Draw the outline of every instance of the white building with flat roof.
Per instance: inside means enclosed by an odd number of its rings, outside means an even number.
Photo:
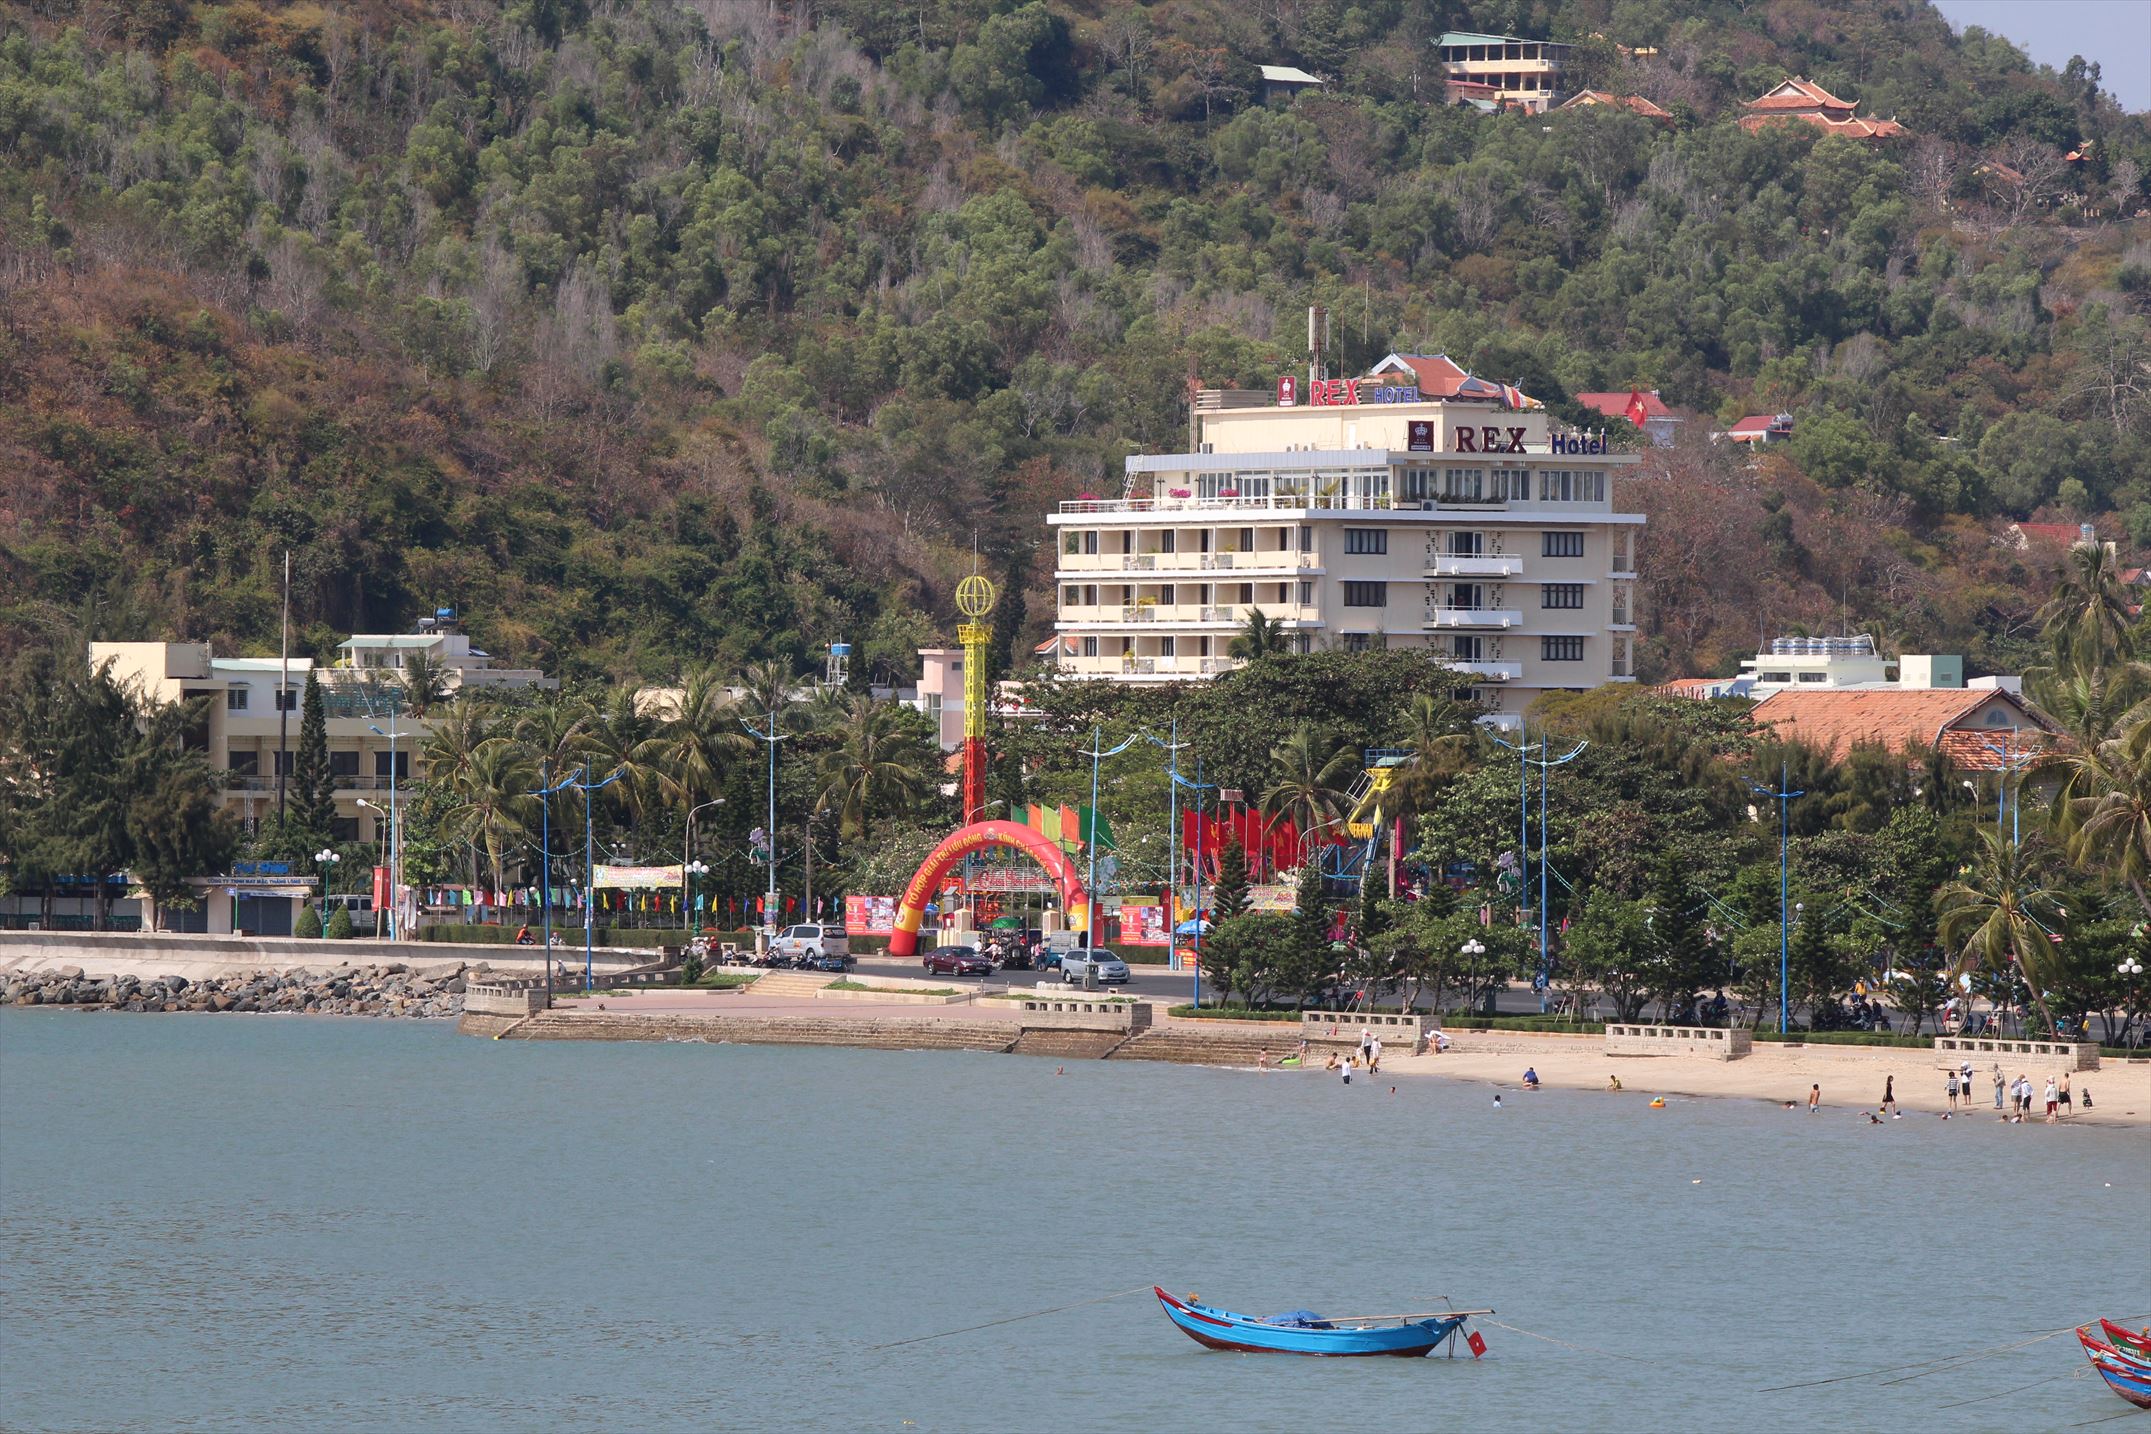
[[[1276,623],[1293,650],[1419,647],[1476,679],[1475,693],[1497,720],[1514,723],[1537,693],[1634,680],[1635,537],[1644,517],[1613,511],[1611,475],[1637,458],[1607,451],[1602,435],[1562,432],[1523,394],[1467,377],[1445,360],[1393,355],[1368,379],[1311,382],[1284,377],[1274,393],[1202,391],[1195,397],[1193,452],[1128,457],[1122,496],[1065,501],[1048,520],[1057,537],[1057,669],[1066,675],[1143,682],[1200,679],[1238,666],[1227,649],[1257,610]]]

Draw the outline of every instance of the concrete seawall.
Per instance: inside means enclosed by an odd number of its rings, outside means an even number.
[[[77,966],[85,974],[103,977],[179,975],[191,980],[400,962],[415,969],[449,966],[477,967],[542,974],[543,966],[535,948],[504,944],[274,938],[245,938],[157,933],[7,932],[0,932],[0,972],[36,973]],[[593,969],[602,975],[647,964],[656,953],[622,948],[593,956]],[[556,950],[556,957],[581,969],[580,949],[572,954]]]

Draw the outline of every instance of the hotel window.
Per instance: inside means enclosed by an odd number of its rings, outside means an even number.
[[[290,712],[299,710],[301,693],[301,689],[294,687],[283,687],[276,695],[276,707],[279,711]]]
[[[1387,542],[1388,534],[1386,529],[1347,528],[1345,532],[1347,555],[1385,555],[1388,550]]]
[[[1484,469],[1475,468],[1452,468],[1445,470],[1442,499],[1449,502],[1483,502],[1484,480]]]
[[[344,751],[332,749],[329,754],[330,774],[337,778],[354,778],[359,775],[359,752],[355,750]]]
[[[233,750],[228,753],[228,771],[234,774],[250,775],[259,772],[258,752]]]
[[[1133,530],[1123,530],[1120,535],[1121,541],[1121,555],[1132,555],[1135,550],[1134,541],[1135,535]]]
[[[1099,639],[1094,636],[1087,636],[1081,639],[1081,655],[1087,658],[1096,658],[1099,654]]]
[[[394,753],[393,774],[396,780],[407,780],[409,775],[409,751],[400,750]],[[377,750],[374,754],[374,775],[378,778],[385,778],[391,775],[391,753]]]
[[[1476,531],[1458,531],[1450,533],[1448,541],[1448,554],[1454,557],[1476,557],[1482,554],[1482,535]]]
[[[1581,609],[1584,605],[1584,587],[1580,584],[1560,584],[1551,583],[1542,585],[1542,607],[1548,609]]]
[[[1567,470],[1541,470],[1540,501],[1571,501],[1572,473]]]
[[[1250,605],[1256,601],[1255,592],[1255,583],[1244,583],[1239,585],[1239,601]]]
[[[1386,607],[1386,582],[1345,581],[1343,585],[1343,605],[1347,607]]]
[[[1530,495],[1528,471],[1520,469],[1494,469],[1489,476],[1488,497],[1490,501],[1528,500]]]
[[[1073,607],[1080,604],[1082,589],[1072,585],[1063,589],[1062,607]]]
[[[1433,470],[1425,468],[1407,468],[1401,475],[1401,498],[1407,502],[1426,502],[1435,497]]]
[[[1800,672],[1798,679],[1802,683],[1822,683],[1828,680],[1828,674],[1824,672]]]
[[[1542,534],[1542,557],[1582,557],[1584,553],[1584,534],[1580,531],[1549,531]]]
[[[1176,552],[1177,531],[1169,528],[1160,531],[1158,552],[1169,554]]]
[[[1482,639],[1474,635],[1456,635],[1451,638],[1451,651],[1454,658],[1461,661],[1477,662],[1482,660]]]
[[[1159,655],[1165,657],[1175,656],[1175,639],[1171,636],[1160,637]]]
[[[1353,652],[1363,652],[1369,649],[1370,643],[1370,634],[1356,632],[1343,634],[1344,651]]]
[[[1541,658],[1547,661],[1582,661],[1584,653],[1584,639],[1580,637],[1562,637],[1549,636],[1541,638]]]
[[[1576,501],[1593,503],[1604,501],[1606,476],[1603,472],[1593,471],[1578,471],[1575,475],[1575,485]]]
[[[1303,525],[1298,528],[1298,537],[1299,551],[1303,553],[1312,552],[1312,532],[1311,527]]]
[[[1160,594],[1158,600],[1159,605],[1166,606],[1173,606],[1176,601],[1174,585],[1165,585],[1160,588]]]
[[[1308,580],[1300,580],[1297,585],[1297,596],[1299,605],[1304,606],[1312,605],[1314,598],[1314,584]]]
[[[249,689],[242,687],[235,687],[227,690],[227,711],[248,711],[250,696]]]
[[[274,753],[274,767],[276,775],[286,777],[290,776],[294,769],[295,753],[288,748]]]

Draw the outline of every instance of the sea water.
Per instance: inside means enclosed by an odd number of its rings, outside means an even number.
[[[1853,1112],[1674,1098],[1652,1110],[1646,1068],[1631,1062],[1625,1094],[1507,1091],[1444,1079],[1376,1080],[979,1055],[697,1045],[492,1042],[390,1019],[0,1012],[0,1428],[15,1430],[1589,1430],[2037,1430],[2124,1413],[2067,1335],[1935,1367],[2103,1315],[2151,1318],[2151,1140],[2142,1132],[1913,1117],[1875,1127]],[[1301,1306],[1342,1314],[1491,1306],[1522,1334],[1483,1322],[1485,1359],[1330,1361],[1208,1353],[1170,1327],[1147,1292],[1152,1283],[1256,1314]]]

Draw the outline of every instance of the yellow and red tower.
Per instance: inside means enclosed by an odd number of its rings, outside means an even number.
[[[988,695],[987,672],[987,648],[991,638],[990,626],[981,621],[992,609],[998,596],[991,581],[975,573],[960,581],[955,593],[957,609],[967,620],[958,627],[958,636],[964,650],[964,698],[965,716],[962,752],[963,768],[962,784],[963,822],[968,825],[984,818],[987,755],[985,741]]]

